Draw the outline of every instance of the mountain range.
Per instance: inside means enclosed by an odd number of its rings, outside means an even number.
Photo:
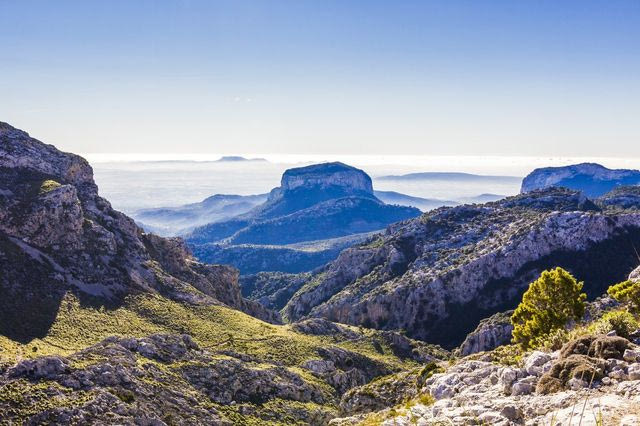
[[[571,425],[577,405],[609,419],[637,421],[640,379],[640,322],[625,305],[601,294],[613,283],[640,280],[636,247],[640,245],[640,187],[618,185],[600,197],[587,197],[583,191],[552,186],[484,204],[443,207],[387,226],[383,232],[371,232],[319,269],[299,274],[264,272],[240,278],[233,267],[198,262],[181,238],[163,238],[145,231],[99,196],[90,165],[78,155],[64,153],[0,121],[0,422],[10,424],[173,424],[268,425],[441,424],[546,424],[557,421]],[[580,279],[590,300],[581,319],[549,338],[556,349],[543,346],[529,352],[510,344],[509,314],[531,281],[543,270],[561,266]],[[264,203],[250,210],[260,220],[281,219],[337,199],[362,198],[388,208],[376,198],[367,175],[339,163],[291,171]],[[590,372],[591,381],[581,380],[580,371]],[[293,242],[300,249],[318,242]]]

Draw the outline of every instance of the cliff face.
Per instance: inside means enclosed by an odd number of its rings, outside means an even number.
[[[521,192],[524,193],[546,188],[553,186],[558,186],[581,191],[591,197],[598,197],[606,193],[619,186],[640,184],[640,171],[620,169],[621,170],[612,170],[595,163],[584,163],[569,166],[541,168],[535,170],[523,179]]]
[[[176,300],[197,304],[223,303],[273,321],[275,317],[257,304],[241,299],[236,272],[232,268],[198,264],[179,240],[167,240],[142,232],[129,217],[112,209],[109,203],[99,196],[90,165],[79,156],[61,152],[32,138],[27,133],[0,122],[0,305],[0,327],[3,334],[41,334],[57,311],[57,304],[67,291],[75,292],[87,302],[116,304],[129,294],[144,292],[160,293]],[[11,325],[24,315],[35,315],[32,323],[16,328]]]
[[[327,189],[333,187],[338,187],[343,189],[348,193],[355,193],[362,192],[373,194],[373,190],[371,178],[362,170],[337,162],[333,163],[327,163],[298,168],[288,169],[283,175],[281,181],[281,189],[284,191],[291,191],[299,188],[316,189]]]
[[[550,189],[477,206],[464,206],[440,209],[408,222],[390,226],[383,234],[363,245],[346,250],[298,291],[282,311],[290,321],[306,317],[322,317],[338,322],[362,325],[385,329],[404,329],[411,336],[451,347],[460,343],[466,334],[474,329],[480,320],[498,312],[513,308],[519,300],[527,285],[544,269],[556,266],[563,266],[585,281],[585,289],[592,298],[600,294],[611,284],[621,280],[638,262],[632,245],[640,246],[640,214],[635,210],[600,210],[595,204],[578,193],[561,189]]]

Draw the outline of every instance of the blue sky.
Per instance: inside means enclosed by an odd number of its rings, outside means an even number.
[[[374,1],[323,0],[259,1],[64,1],[0,0],[0,119],[30,132],[33,136],[74,152],[174,152],[339,154],[460,154],[640,156],[640,1]]]

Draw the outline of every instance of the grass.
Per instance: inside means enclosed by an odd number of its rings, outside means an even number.
[[[333,336],[311,336],[296,332],[288,325],[273,325],[223,306],[191,306],[172,301],[158,295],[144,294],[128,296],[120,307],[113,309],[83,305],[73,294],[68,293],[62,300],[46,336],[22,344],[0,335],[0,364],[10,365],[22,359],[48,355],[66,356],[99,342],[109,336],[142,337],[157,333],[188,333],[202,347],[214,352],[231,351],[257,358],[251,368],[268,368],[275,364],[284,366],[307,382],[320,388],[328,397],[329,402],[322,405],[275,399],[261,405],[243,404],[228,406],[212,403],[214,407],[235,424],[258,425],[301,424],[310,413],[321,425],[337,414],[337,403],[340,397],[330,385],[301,367],[306,360],[319,359],[319,349],[335,346],[357,353],[382,363],[393,371],[417,369],[418,363],[396,357],[390,347],[378,338],[377,331],[345,326],[361,334],[361,338],[354,340],[340,340]],[[18,410],[13,414],[24,417],[62,404],[57,399],[64,399],[64,404],[79,405],[92,397],[91,393],[73,392],[67,389],[60,390],[54,382],[37,383],[17,381],[0,388],[0,397]],[[179,380],[179,376],[173,369],[182,366],[176,362],[171,368],[147,359],[139,359],[139,363],[152,363],[169,377]],[[82,368],[104,361],[96,356],[73,361],[72,368]],[[123,401],[130,400],[132,395],[122,393],[115,395]],[[227,357],[220,352],[215,358]],[[156,388],[160,383],[148,383]]]

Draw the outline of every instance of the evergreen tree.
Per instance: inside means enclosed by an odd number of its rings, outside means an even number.
[[[539,278],[530,284],[528,290],[524,293],[522,301],[511,317],[511,321],[514,326],[513,335],[513,342],[519,344],[525,349],[537,346],[540,340],[553,331],[564,327],[569,320],[579,320],[584,314],[586,294],[581,293],[583,283],[578,281],[567,271],[559,267],[553,270],[543,271]]]

